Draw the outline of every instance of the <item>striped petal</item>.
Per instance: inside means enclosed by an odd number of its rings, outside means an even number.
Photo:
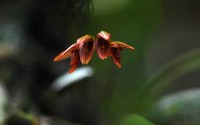
[[[111,55],[116,65],[120,68],[121,68],[121,57],[120,52],[124,49],[122,48],[127,48],[133,50],[135,49],[131,46],[122,42],[117,41],[115,42],[111,42],[111,46],[110,44],[111,48],[111,52],[110,57]]]
[[[111,55],[113,59],[115,64],[120,68],[121,68],[121,59],[120,50],[121,52],[120,48],[117,48],[111,47]]]
[[[78,44],[84,43],[88,41],[92,41],[90,40],[95,38],[94,37],[90,35],[85,35],[77,39],[76,43],[77,41],[77,45]]]
[[[63,60],[68,58],[72,56],[75,50],[77,50],[79,48],[79,44],[75,44],[77,43],[73,44],[67,49],[60,53],[55,57],[53,61],[54,61],[54,62]]]
[[[79,51],[80,50],[76,50],[73,54],[71,58],[71,61],[69,65],[71,66],[69,70],[67,71],[70,73],[74,72],[77,67],[79,62],[80,62]]]
[[[96,43],[96,48],[98,56],[103,60],[107,58],[110,54],[110,34],[104,31],[101,31],[101,32],[97,34]]]
[[[94,41],[92,38],[91,40],[84,43],[80,44],[79,52],[80,58],[82,64],[88,64],[92,57],[94,49]]]
[[[118,41],[113,41],[115,42],[111,42],[111,47],[120,48],[127,48],[133,50],[135,49],[131,46],[122,42]]]

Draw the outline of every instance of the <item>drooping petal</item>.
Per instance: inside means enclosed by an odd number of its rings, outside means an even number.
[[[71,61],[69,65],[71,66],[69,70],[67,71],[70,73],[74,72],[77,67],[79,62],[80,62],[79,51],[80,50],[75,50],[75,51],[72,56],[71,59]]]
[[[111,45],[111,53],[110,57],[111,55],[116,65],[120,68],[121,68],[121,59],[120,52],[124,49],[122,48],[127,48],[133,50],[135,49],[131,46],[122,42],[116,41],[115,42],[111,42],[110,47]]]
[[[111,47],[120,48],[127,48],[133,50],[135,49],[131,46],[122,42],[118,41],[113,41],[115,42],[111,42]]]
[[[92,57],[94,49],[94,39],[93,38],[85,42],[80,44],[79,52],[80,58],[82,64],[88,64]]]
[[[97,53],[100,58],[104,60],[105,59],[110,55],[110,34],[104,31],[101,31],[101,32],[97,34],[96,43],[96,47]]]
[[[67,49],[60,53],[55,57],[53,61],[54,61],[54,62],[63,60],[68,58],[72,56],[75,50],[77,50],[79,48],[79,44],[75,44],[77,43],[73,44]]]
[[[115,64],[120,68],[121,68],[121,57],[120,53],[121,49],[119,48],[111,47],[111,55],[113,59]]]

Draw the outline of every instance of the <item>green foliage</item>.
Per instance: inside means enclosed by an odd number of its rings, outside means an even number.
[[[131,115],[129,115],[122,117],[119,123],[119,124],[116,125],[156,125],[152,123],[147,120],[141,116],[133,114]]]
[[[102,29],[111,33],[111,39],[116,40],[123,41],[135,47],[134,52],[128,51],[123,51],[122,56],[122,68],[118,69],[113,65],[109,59],[102,63],[97,58],[91,62],[96,71],[98,80],[105,86],[104,95],[104,104],[102,107],[103,113],[114,117],[123,117],[124,114],[130,113],[146,114],[151,106],[157,101],[157,99],[162,97],[161,92],[168,88],[174,81],[185,74],[200,68],[200,55],[199,50],[190,51],[182,54],[180,57],[178,57],[160,69],[155,73],[150,75],[148,79],[145,75],[145,67],[144,63],[149,47],[151,47],[152,43],[151,37],[155,32],[162,22],[163,17],[161,4],[159,0],[143,0],[123,1],[123,3],[119,0],[115,4],[121,3],[121,5],[111,5],[110,8],[108,7],[110,2],[102,2],[101,4],[95,5],[95,1],[93,6],[97,8],[94,13],[89,22],[89,27],[88,32],[92,32],[94,34]],[[123,120],[119,123],[124,124],[133,124],[137,121],[135,116],[129,116],[125,121]],[[107,4],[104,9],[103,6],[104,4]],[[142,124],[148,124],[147,122]]]
[[[194,88],[192,89],[184,90],[170,94],[167,95],[162,97],[154,104],[150,111],[149,117],[154,121],[155,121],[160,124],[164,125],[175,124],[198,124],[200,123],[199,116],[199,110],[196,110],[199,108],[200,104],[200,89],[198,88]]]
[[[23,112],[18,111],[18,112],[13,113],[15,114],[10,114],[4,122],[5,125],[12,125],[16,124],[21,125],[27,124],[25,125],[39,125],[38,119],[34,116],[32,114],[28,114]]]
[[[156,73],[150,78],[148,79],[147,80],[142,87],[138,92],[136,95],[137,97],[138,103],[136,107],[138,108],[138,106],[143,108],[148,107],[149,107],[150,104],[153,103],[157,96],[158,98],[160,94],[160,93],[171,84],[172,84],[174,80],[185,74],[194,70],[200,69],[200,50],[194,50],[194,51],[184,54],[178,58],[174,60],[168,64]]]
[[[138,100],[133,100],[135,96],[135,92],[142,86],[145,81],[144,72],[145,47],[150,44],[149,38],[154,32],[157,28],[160,23],[162,17],[161,15],[162,11],[160,5],[160,0],[142,0],[144,1],[135,0],[133,1],[128,1],[124,7],[121,11],[111,13],[109,12],[114,10],[108,10],[108,14],[104,11],[102,11],[106,13],[99,15],[95,15],[95,11],[89,22],[89,28],[88,32],[96,33],[101,30],[107,31],[111,33],[111,39],[116,40],[123,41],[130,45],[134,46],[135,50],[133,52],[126,50],[122,52],[122,68],[118,69],[113,65],[109,59],[102,63],[97,59],[91,62],[97,73],[97,76],[101,83],[108,87],[105,98],[107,98],[105,102],[105,107],[108,112],[116,114],[117,113],[124,113],[131,110],[128,105],[132,105],[130,103],[131,99],[136,102]],[[94,7],[98,7],[98,5],[94,5]]]

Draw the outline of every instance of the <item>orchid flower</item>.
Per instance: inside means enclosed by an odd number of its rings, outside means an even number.
[[[69,69],[69,73],[70,73],[74,72],[77,67],[79,62],[81,61],[82,64],[88,64],[92,57],[94,49],[94,37],[93,37],[89,35],[84,35],[84,36],[78,39],[77,39],[76,43],[72,44],[70,47],[59,54],[54,58],[54,61],[60,61],[64,59],[70,58],[71,56],[71,61],[69,65],[72,67]]]
[[[115,42],[111,42],[111,46],[109,47],[111,47],[110,51],[110,55],[113,59],[116,65],[120,68],[121,68],[121,57],[120,52],[124,49],[122,48],[127,48],[133,50],[135,49],[131,46],[122,42],[116,41]]]
[[[98,56],[103,60],[104,60],[109,56],[111,56],[113,59],[115,64],[120,68],[121,68],[121,57],[120,52],[125,48],[133,50],[135,49],[131,46],[122,42],[116,41],[111,42],[110,34],[105,31],[102,31],[97,34],[97,38],[95,39],[93,36],[89,35],[85,35],[77,40],[76,43],[72,44],[70,47],[59,54],[54,58],[54,61],[60,61],[64,59],[71,58],[69,73],[70,73],[74,72],[80,62],[83,64],[88,64],[91,59],[94,51],[96,48]]]
[[[110,52],[110,34],[104,31],[102,31],[97,34],[96,43],[96,48],[98,56],[103,60],[107,58],[109,56]]]

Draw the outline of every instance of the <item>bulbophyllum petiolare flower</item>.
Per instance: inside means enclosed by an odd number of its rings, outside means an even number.
[[[119,41],[115,41],[111,42],[110,34],[105,31],[102,31],[98,33],[96,39],[93,36],[89,35],[85,35],[77,40],[76,43],[72,44],[70,47],[59,54],[54,58],[54,61],[60,61],[64,59],[71,58],[69,73],[70,73],[74,72],[80,62],[83,64],[88,64],[91,59],[94,51],[96,48],[98,56],[103,60],[104,60],[109,56],[111,56],[113,59],[115,64],[120,68],[121,68],[121,57],[120,52],[125,48],[133,50],[135,49],[133,47],[129,45]]]
[[[113,59],[115,64],[120,68],[121,68],[121,54],[120,53],[123,49],[124,48],[130,49],[133,50],[135,49],[131,46],[122,42],[118,41],[113,41],[115,42],[111,42],[110,45],[110,55]]]
[[[78,39],[77,39],[76,43],[72,44],[69,48],[65,50],[56,56],[54,59],[55,63],[57,61],[65,60],[63,59],[71,58],[71,61],[69,65],[71,66],[68,72],[70,73],[74,72],[77,67],[80,61],[83,64],[88,64],[92,57],[94,51],[94,47],[95,39],[93,36],[89,35],[84,35],[84,36]]]
[[[111,42],[111,38],[110,34],[105,31],[102,31],[97,34],[96,43],[96,47],[98,56],[103,60],[107,58],[109,56],[111,56],[113,59],[116,65],[120,68],[121,68],[121,57],[120,52],[124,49],[122,48],[127,48],[133,50],[135,49],[131,46],[122,42],[118,41]]]
[[[97,36],[95,43],[96,41],[96,48],[98,56],[103,60],[107,58],[110,54],[110,34],[105,31],[102,31],[98,33]]]

